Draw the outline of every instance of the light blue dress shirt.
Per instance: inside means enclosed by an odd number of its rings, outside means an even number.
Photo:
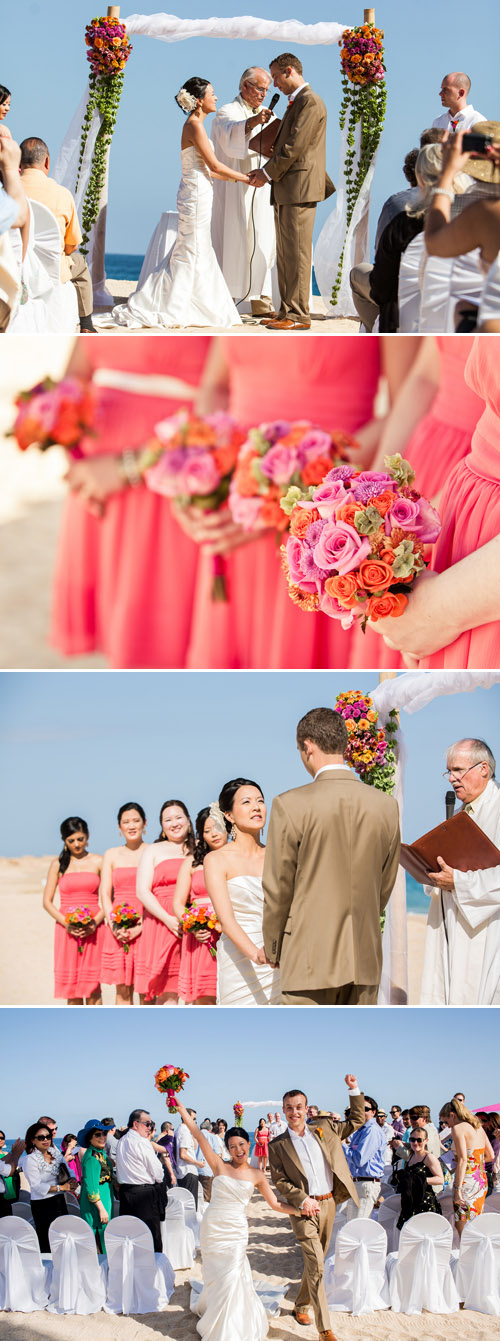
[[[352,1177],[381,1179],[386,1159],[387,1142],[383,1131],[379,1126],[375,1118],[369,1120],[352,1134],[347,1154],[348,1167]]]

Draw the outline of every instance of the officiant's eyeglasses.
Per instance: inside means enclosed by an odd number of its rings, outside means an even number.
[[[473,765],[466,769],[454,768],[447,769],[442,773],[443,778],[449,779],[453,776],[460,780],[476,767],[487,761],[483,760],[479,760]]]

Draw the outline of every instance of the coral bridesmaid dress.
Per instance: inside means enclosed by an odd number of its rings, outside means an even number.
[[[415,429],[403,453],[411,463],[416,473],[416,489],[431,500],[442,492],[455,468],[470,452],[473,432],[484,408],[484,401],[465,380],[465,367],[474,342],[474,336],[452,336],[436,337],[439,352],[440,384],[431,408],[423,417]],[[399,653],[389,649],[378,634],[369,628],[363,633],[359,625],[353,636],[352,666],[362,668],[395,669],[404,668],[404,663]]]
[[[137,949],[139,938],[131,942],[127,953],[113,934],[109,926],[105,925],[103,937],[102,970],[102,982],[108,984],[133,985]],[[113,868],[113,889],[112,900],[113,904],[127,903],[133,907],[139,915],[143,916],[143,906],[136,893],[137,866],[125,866]]]
[[[436,571],[443,571],[483,546],[500,533],[500,390],[498,337],[493,335],[476,336],[466,369],[466,377],[469,385],[486,403],[472,439],[471,452],[454,470],[443,493],[440,509],[443,522],[442,532],[434,549],[432,568]],[[462,633],[454,642],[420,663],[422,668],[497,668],[500,663],[500,619]],[[498,576],[492,573],[491,578],[498,591]]]
[[[169,501],[141,486],[111,495],[101,521],[89,514],[77,495],[69,495],[65,503],[54,578],[52,642],[67,656],[102,650],[116,668],[178,668],[184,665],[189,635],[192,600],[199,553],[197,546],[182,532],[172,514]],[[172,376],[197,387],[210,343],[209,337],[169,336],[165,341],[112,335],[85,342],[85,351],[94,371],[128,374]],[[85,455],[108,453],[120,456],[125,448],[137,449],[147,440],[155,424],[190,402],[177,395],[142,394],[132,386],[118,389],[101,388],[105,432],[84,444]]]
[[[298,609],[289,598],[276,539],[272,536],[261,538],[239,548],[227,559],[229,596],[227,605],[210,603],[211,561],[202,555],[198,573],[189,666],[201,668],[324,668],[348,665],[350,634],[324,615],[313,616]],[[378,337],[327,339],[321,336],[295,341],[277,337],[264,341],[242,336],[238,340],[222,339],[230,371],[230,412],[245,427],[278,418],[293,420],[307,419],[320,429],[342,429],[353,434],[372,417],[380,372],[380,346]]]
[[[57,999],[88,998],[101,984],[101,965],[104,925],[100,924],[95,933],[81,940],[82,954],[78,949],[80,942],[68,934],[60,924],[56,923],[54,948],[55,964],[54,994]],[[76,907],[86,906],[96,915],[100,909],[98,893],[100,881],[99,874],[88,871],[76,872],[67,872],[60,877],[58,884],[60,899],[60,911],[64,916]]]
[[[183,933],[181,944],[181,961],[179,977],[179,996],[187,1003],[195,1001],[201,997],[212,996],[215,1000],[217,988],[217,961],[211,954],[207,947],[209,942],[198,942],[192,933]],[[203,866],[193,869],[189,903],[192,910],[194,905],[204,907],[211,906],[211,902],[206,890],[203,874]],[[215,945],[219,938],[218,934],[214,932],[211,944]]]
[[[181,956],[180,939],[146,909],[144,909],[143,929],[137,944],[135,975],[135,990],[151,998],[167,992],[177,993]],[[163,860],[155,867],[151,889],[166,913],[173,914],[173,901],[177,878],[184,857]]]

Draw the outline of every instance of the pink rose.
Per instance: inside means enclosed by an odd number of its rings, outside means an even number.
[[[404,530],[415,531],[415,527],[419,516],[419,511],[418,504],[409,498],[402,497],[398,497],[385,518],[385,528],[386,534],[389,534],[394,527],[398,527]]]
[[[307,580],[304,570],[303,563],[303,556],[310,552],[306,544],[297,537],[289,535],[286,547],[286,551],[290,574],[290,579],[292,583],[301,587],[303,591],[316,593],[317,589],[317,584],[315,580]]]
[[[331,521],[326,523],[314,549],[314,560],[318,567],[329,571],[334,570],[341,575],[345,574],[358,567],[360,562],[370,554],[371,546],[369,539],[361,537],[353,527],[346,523]]]
[[[333,518],[337,508],[350,496],[343,483],[339,478],[335,480],[324,480],[322,484],[315,489],[313,497],[313,506],[316,507],[322,518],[327,519]]]
[[[295,448],[281,447],[279,443],[270,449],[259,461],[260,468],[263,474],[274,483],[278,485],[286,485],[298,467],[298,458]]]
[[[231,490],[229,498],[230,511],[234,521],[248,531],[258,527],[262,499],[259,497],[242,497],[235,491]]]
[[[184,480],[183,476],[184,460],[184,453],[181,448],[176,451],[164,453],[155,464],[146,471],[144,476],[147,486],[153,491],[165,496],[172,498],[176,497],[184,491]]]
[[[420,497],[417,504],[418,510],[418,514],[416,522],[413,528],[419,540],[425,544],[433,544],[437,539],[441,530],[441,520],[439,514],[426,498]]]
[[[349,629],[352,625],[356,617],[354,610],[348,610],[341,606],[335,597],[331,596],[325,591],[320,601],[320,610],[329,617],[337,620],[341,622],[342,628]]]
[[[325,432],[318,430],[311,430],[305,434],[298,448],[299,463],[302,466],[311,460],[315,460],[318,456],[328,458],[331,452],[331,436]]]
[[[221,475],[211,454],[205,451],[195,452],[188,454],[183,473],[183,482],[185,494],[207,496],[216,491],[221,479]]]

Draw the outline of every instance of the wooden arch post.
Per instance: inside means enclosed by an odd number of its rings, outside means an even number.
[[[109,149],[108,151],[105,178],[102,191],[99,212],[94,228],[94,239],[92,259],[92,279],[94,294],[94,306],[110,306],[109,297],[106,292],[105,252],[108,190],[109,158]],[[109,5],[107,9],[107,17],[119,19],[120,15],[120,5]]]

